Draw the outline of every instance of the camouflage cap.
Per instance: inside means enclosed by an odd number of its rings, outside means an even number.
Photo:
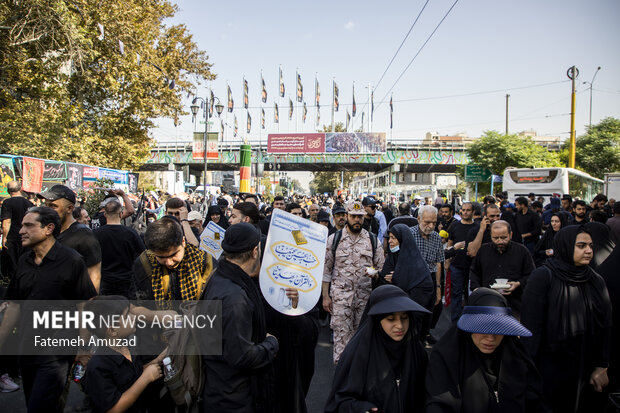
[[[356,215],[366,215],[366,212],[360,201],[356,201],[349,204],[346,209],[347,214]]]

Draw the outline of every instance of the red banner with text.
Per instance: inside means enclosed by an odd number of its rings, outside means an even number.
[[[23,172],[22,185],[22,189],[27,192],[40,192],[42,188],[45,161],[41,159],[38,159],[23,157],[22,174]]]
[[[310,133],[302,134],[268,134],[268,147],[267,151],[270,153],[321,153],[325,152],[325,133]]]

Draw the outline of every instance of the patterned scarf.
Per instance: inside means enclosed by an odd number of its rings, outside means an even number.
[[[177,282],[180,288],[182,300],[195,300],[199,298],[205,283],[212,271],[212,261],[207,257],[205,252],[190,244],[186,244],[183,259],[176,269],[177,273]],[[174,300],[169,273],[167,268],[158,263],[154,254],[148,251],[147,256],[153,270],[151,279],[154,298],[162,308],[170,307],[169,301]]]

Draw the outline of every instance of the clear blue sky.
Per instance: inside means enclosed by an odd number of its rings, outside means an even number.
[[[505,94],[510,94],[510,133],[533,129],[541,135],[568,137],[570,128],[570,84],[565,71],[575,64],[580,71],[576,115],[577,135],[583,134],[589,118],[589,89],[582,82],[591,80],[598,65],[602,67],[594,82],[592,123],[608,116],[620,117],[620,3],[616,0],[526,0],[509,2],[493,0],[460,0],[393,89],[394,109],[393,139],[420,140],[429,131],[450,134],[462,132],[475,137],[490,129],[503,131],[505,127]],[[217,79],[199,90],[199,96],[205,96],[208,85],[226,105],[226,82],[232,86],[240,133],[238,139],[245,136],[246,117],[242,105],[242,83],[244,75],[249,84],[252,125],[251,140],[259,140],[260,113],[260,74],[262,69],[267,84],[266,129],[261,132],[263,140],[278,129],[273,123],[273,106],[278,92],[278,66],[283,68],[287,97],[280,100],[280,132],[295,132],[295,120],[288,122],[288,95],[294,99],[296,68],[301,74],[309,114],[305,126],[301,120],[301,108],[296,107],[298,132],[310,132],[315,130],[314,77],[317,72],[321,90],[321,124],[331,123],[332,77],[339,85],[341,106],[335,120],[344,122],[346,109],[350,110],[352,85],[355,80],[357,111],[355,128],[360,126],[362,109],[368,97],[367,84],[375,86],[426,0],[400,1],[212,1],[182,0],[177,2],[180,9],[172,22],[186,24],[199,47],[207,52]],[[450,0],[431,0],[375,93],[375,119],[372,130],[389,132],[389,95],[382,105],[382,99],[454,2]],[[160,141],[188,140],[194,127],[189,116],[185,116],[176,131],[171,119],[160,119],[151,134]],[[427,98],[471,94],[436,100]],[[232,114],[226,120],[232,125]]]

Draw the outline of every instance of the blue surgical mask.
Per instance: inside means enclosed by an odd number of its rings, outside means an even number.
[[[401,246],[397,245],[394,247],[390,247],[390,251],[393,253],[395,253],[399,251],[400,247]]]

